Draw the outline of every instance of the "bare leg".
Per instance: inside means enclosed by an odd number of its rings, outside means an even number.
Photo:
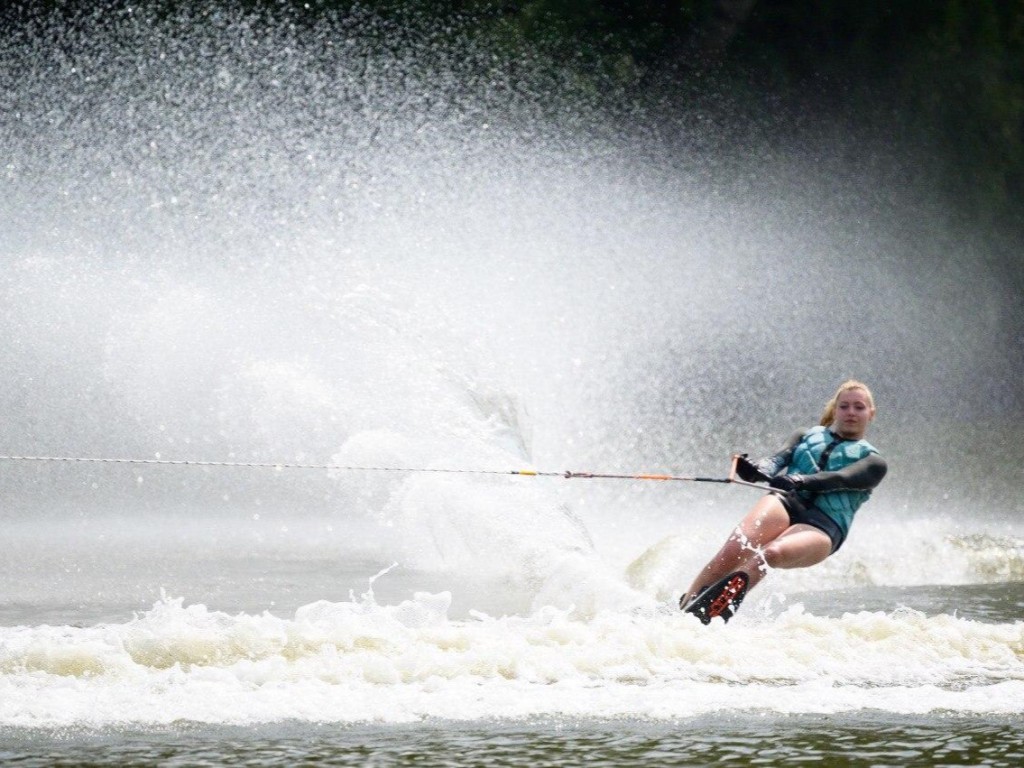
[[[732,572],[749,566],[750,561],[760,549],[786,531],[790,526],[788,514],[776,496],[768,495],[760,499],[740,523],[719,551],[707,564],[697,576],[687,591],[687,595],[691,596]],[[760,576],[748,571],[751,581],[756,583]],[[754,568],[753,571],[759,572],[761,568]]]
[[[703,569],[691,585],[686,595],[692,597],[701,589],[738,570],[748,574],[748,590],[754,587],[766,574],[769,568],[789,568],[806,567],[821,562],[831,554],[831,541],[825,533],[818,529],[804,524],[790,525],[789,516],[776,496],[772,495],[758,501],[719,551]]]

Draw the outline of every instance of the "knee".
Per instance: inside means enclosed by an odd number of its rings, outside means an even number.
[[[773,568],[779,567],[783,560],[783,555],[782,546],[777,542],[771,542],[763,550],[762,555],[767,565]]]
[[[783,540],[775,540],[764,547],[762,554],[765,563],[772,568],[787,568],[806,567],[820,562],[829,556],[831,550],[829,538],[823,534],[808,536],[801,534],[797,536],[787,537]]]

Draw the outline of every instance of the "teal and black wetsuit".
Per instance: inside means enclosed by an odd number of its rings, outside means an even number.
[[[768,477],[780,474],[799,475],[803,478],[798,490],[780,496],[793,524],[806,523],[823,530],[833,540],[832,552],[839,549],[849,532],[855,513],[885,476],[888,466],[872,445],[865,440],[848,440],[840,437],[824,426],[795,433],[777,454],[757,462],[757,468]]]

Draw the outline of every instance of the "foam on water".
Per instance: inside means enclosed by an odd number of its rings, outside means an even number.
[[[707,628],[673,611],[600,612],[584,620],[551,606],[524,617],[448,619],[449,594],[422,594],[394,606],[378,606],[369,594],[352,602],[318,602],[300,608],[292,618],[221,613],[167,598],[129,622],[81,628],[41,626],[3,629],[0,647],[0,722],[7,725],[52,727],[71,724],[101,727],[125,723],[164,724],[182,720],[231,724],[285,720],[405,722],[429,717],[455,719],[518,718],[541,714],[596,717],[676,718],[727,709],[793,713],[829,713],[872,708],[903,713],[938,712],[1013,713],[1024,693],[1024,623],[990,624],[908,611],[847,614],[837,619],[814,617],[795,606],[769,620],[753,614]]]

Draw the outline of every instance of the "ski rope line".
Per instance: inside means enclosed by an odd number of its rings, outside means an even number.
[[[524,469],[520,470],[503,470],[409,467],[389,467],[273,462],[249,462],[152,459],[0,455],[0,461],[19,462],[47,462],[174,466],[248,468],[284,470],[288,469],[372,472],[401,472],[492,475],[539,477],[561,477],[567,479],[608,479],[703,482],[721,483],[740,482],[730,478],[690,477],[665,474],[619,474],[565,471],[557,472]]]

